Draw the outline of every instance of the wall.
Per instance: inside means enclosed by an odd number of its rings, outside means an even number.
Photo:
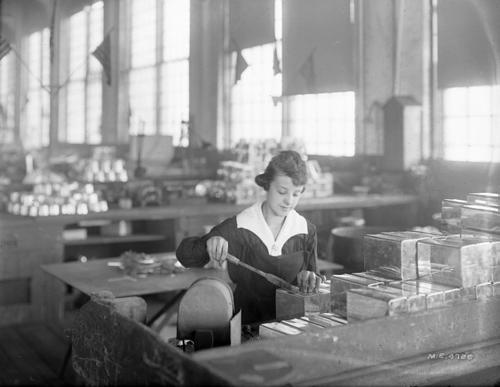
[[[430,169],[430,176],[429,193],[431,201],[431,208],[436,212],[440,212],[441,200],[445,198],[450,198],[465,199],[467,194],[473,192],[500,192],[500,164],[482,163],[453,162],[449,161],[436,160],[429,163]]]
[[[358,19],[359,50],[358,61],[359,72],[357,102],[362,108],[358,117],[358,133],[357,152],[369,155],[379,155],[384,153],[383,144],[384,133],[382,107],[392,95],[404,96],[412,96],[420,103],[425,103],[423,90],[427,88],[430,68],[424,61],[425,53],[428,48],[429,42],[424,40],[424,27],[428,16],[428,9],[423,6],[425,2],[381,0],[375,2],[363,1],[359,2]],[[427,141],[424,148],[428,148],[428,135],[421,134]],[[428,125],[424,125],[421,130],[429,131]]]

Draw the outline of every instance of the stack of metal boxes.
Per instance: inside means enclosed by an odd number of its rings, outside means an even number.
[[[271,326],[264,326],[264,335],[271,336],[284,324],[283,331],[299,333],[309,330],[307,322],[317,328],[318,323],[309,319],[321,319],[321,314],[330,313],[334,318],[349,322],[418,312],[430,309],[450,306],[467,301],[500,296],[500,199],[498,194],[484,193],[470,193],[466,200],[446,199],[442,202],[442,233],[429,233],[417,231],[399,231],[365,235],[363,241],[364,272],[334,275],[320,288],[320,294],[314,296],[294,294],[281,290],[277,290],[277,319],[281,321]]]
[[[443,234],[429,234],[411,231],[391,232],[368,235],[363,238],[363,251],[366,272],[331,276],[331,311],[346,317],[348,321],[357,321],[386,316],[417,312],[422,310],[447,306],[473,299],[482,299],[500,295],[500,200],[498,194],[473,193],[467,196],[467,200],[445,199],[442,204]]]

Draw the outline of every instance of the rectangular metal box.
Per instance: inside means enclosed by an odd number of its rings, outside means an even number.
[[[347,319],[349,322],[354,321],[368,320],[369,319],[404,314],[408,313],[407,299],[401,295],[398,294],[367,287],[368,288],[355,288],[347,291]]]
[[[500,194],[496,193],[491,193],[488,192],[484,193],[469,193],[467,196],[467,202],[474,204],[492,206],[500,206]]]
[[[438,239],[426,239],[417,241],[417,264],[419,277],[432,278],[432,282],[435,282],[447,285],[461,287],[470,287],[490,280],[491,276],[492,256],[492,243],[479,238],[461,238],[457,236],[447,236],[449,237]]]
[[[331,303],[330,288],[331,286],[329,280],[321,285],[318,293],[311,294],[295,293],[282,289],[276,289],[276,320],[282,320],[304,316],[308,312],[329,312]]]
[[[500,206],[472,205],[468,204],[463,206],[461,212],[461,223],[463,228],[480,231],[485,233],[496,234],[500,234]]]
[[[462,228],[461,219],[461,215],[462,207],[468,203],[467,201],[456,199],[443,199],[441,207],[441,231],[450,234],[460,233]]]
[[[330,280],[331,286],[330,290],[331,296],[331,311],[337,313],[343,317],[347,317],[346,304],[346,291],[353,288],[366,287],[371,284],[382,283],[374,279],[367,278],[349,274],[341,274],[339,275],[333,275]]]
[[[382,270],[391,271],[395,278],[404,280],[417,278],[417,268],[416,245],[417,241],[422,239],[438,237],[434,234],[412,231],[401,231],[399,232],[387,232],[365,235],[363,239],[363,248],[364,264],[365,270],[377,269]]]

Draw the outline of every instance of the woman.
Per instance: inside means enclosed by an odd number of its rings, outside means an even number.
[[[296,151],[284,151],[272,158],[264,173],[257,176],[254,181],[266,191],[266,200],[259,202],[217,225],[207,235],[200,237],[189,237],[183,240],[176,251],[179,261],[186,267],[200,267],[210,263],[217,267],[227,268],[230,278],[236,285],[234,296],[236,306],[242,310],[242,324],[259,323],[275,319],[275,287],[260,276],[242,267],[226,262],[227,253],[231,254],[248,264],[263,271],[276,275],[291,283],[298,285],[302,292],[316,292],[322,279],[316,273],[317,239],[315,226],[308,221],[294,210],[305,188],[307,177],[306,164]]]

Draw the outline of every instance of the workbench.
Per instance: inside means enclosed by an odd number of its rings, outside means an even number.
[[[73,329],[74,367],[88,381],[98,384],[115,384],[126,383],[137,384],[222,386],[261,385],[265,386],[278,385],[302,386],[361,385],[496,385],[500,379],[500,296],[487,299],[470,301],[460,304],[424,311],[409,315],[386,317],[324,329],[320,332],[309,332],[298,335],[248,342],[236,346],[215,348],[187,354],[163,340],[151,329],[138,322],[112,312],[105,306],[92,301],[83,307]]]
[[[4,300],[0,296],[0,326],[29,321],[44,320],[49,312],[45,308],[43,300],[44,294],[58,294],[60,289],[54,290],[54,281],[40,270],[40,265],[76,260],[81,256],[89,258],[115,257],[128,250],[149,253],[172,251],[185,236],[192,235],[200,235],[204,233],[206,226],[214,225],[246,208],[247,204],[206,203],[206,204],[135,208],[127,210],[117,209],[84,215],[63,215],[51,217],[23,217],[4,213],[0,213],[0,293],[9,298]],[[383,211],[383,219],[393,218],[398,220],[399,224],[392,224],[401,228],[413,226],[418,209],[418,197],[410,195],[367,195],[363,196],[343,195],[337,195],[327,198],[317,198],[304,199],[298,204],[297,210],[318,226],[318,231],[331,229],[331,222],[339,211],[358,210],[368,213]],[[69,240],[63,238],[64,233],[68,228],[75,226],[85,228],[95,222],[111,222],[126,221],[132,224],[132,234],[122,236],[91,236],[85,239]]]
[[[289,364],[291,371],[270,382],[260,384],[322,385],[419,385],[439,383],[449,378],[493,367],[500,367],[500,297],[486,301],[473,301],[458,305],[404,316],[380,318],[326,329],[321,333],[305,333],[297,336],[274,339],[270,342],[258,341],[237,347],[221,348],[195,353],[193,358],[218,375],[223,375],[235,386],[242,377],[237,371],[246,368],[246,374],[251,367],[247,366],[260,360],[251,353],[265,352],[279,361]]]

